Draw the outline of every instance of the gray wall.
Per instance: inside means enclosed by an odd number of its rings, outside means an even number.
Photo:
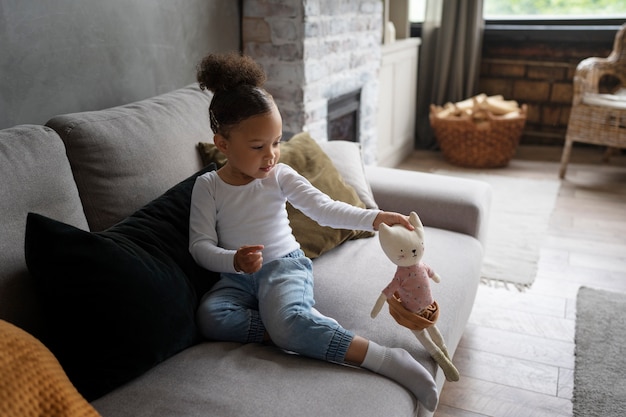
[[[54,115],[72,112],[100,109],[130,102],[173,90],[195,81],[195,66],[205,53],[238,50],[240,45],[240,19],[238,2],[233,0],[0,0],[0,128],[26,123],[43,124]]]

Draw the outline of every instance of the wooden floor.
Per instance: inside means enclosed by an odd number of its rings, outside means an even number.
[[[461,373],[461,381],[445,384],[435,417],[463,417],[494,416],[501,417],[572,416],[572,399],[574,363],[575,301],[580,285],[626,292],[626,150],[612,158],[609,163],[602,163],[603,148],[574,148],[566,177],[562,182],[547,234],[541,248],[537,278],[531,289],[524,292],[480,285],[473,313],[453,360]],[[488,171],[493,174],[542,179],[557,179],[561,149],[552,147],[527,146],[520,148],[508,167]],[[425,171],[451,168],[438,152],[417,151],[401,164],[401,168]],[[532,195],[528,195],[528,203],[532,205]]]

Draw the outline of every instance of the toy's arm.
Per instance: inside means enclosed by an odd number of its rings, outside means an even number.
[[[371,312],[371,317],[374,318],[378,315],[382,308],[387,298],[384,294],[385,293],[381,293],[381,294],[377,300]]]
[[[426,268],[427,273],[429,278],[433,280],[436,283],[440,283],[441,279],[440,277],[430,266],[423,264]]]

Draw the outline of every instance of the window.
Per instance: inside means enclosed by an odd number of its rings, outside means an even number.
[[[485,20],[484,40],[521,41],[578,42],[576,41],[591,42],[612,43],[616,32],[622,24],[626,22],[626,2],[611,0],[483,0],[483,16]],[[409,17],[411,24],[411,36],[421,37],[421,25],[424,19],[427,0],[409,0]]]
[[[612,20],[619,19],[626,20],[626,5],[625,1],[604,0],[488,0],[484,0],[483,7],[483,15],[486,21],[503,20],[546,20],[550,21],[567,20]],[[423,22],[427,0],[409,0],[409,21],[414,22]]]
[[[426,5],[427,0],[409,0],[409,22],[423,22],[425,17],[425,13]]]
[[[626,18],[626,6],[622,1],[608,0],[570,0],[566,1],[544,0],[484,0],[483,9],[483,16],[487,21],[512,19],[519,20],[523,19],[530,20],[549,20],[554,21],[567,19],[572,20],[605,19]]]

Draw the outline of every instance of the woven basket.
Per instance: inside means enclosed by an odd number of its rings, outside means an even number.
[[[471,168],[493,168],[506,166],[514,155],[526,121],[527,105],[522,105],[519,112],[519,116],[511,117],[494,116],[490,112],[486,112],[487,117],[484,121],[476,122],[470,117],[462,117],[440,118],[436,116],[436,108],[432,106],[430,112],[430,122],[438,143],[446,160],[455,165]]]

